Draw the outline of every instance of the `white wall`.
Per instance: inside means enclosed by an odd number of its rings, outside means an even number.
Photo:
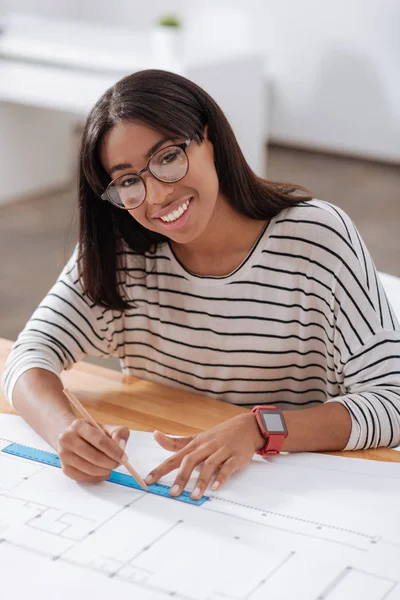
[[[188,0],[169,0],[168,5],[162,0],[129,0],[57,0],[3,0],[2,6],[5,10],[33,12],[130,26],[137,29],[149,26],[160,13],[178,11],[185,19],[192,32],[196,25],[196,14],[210,7],[234,7],[247,11],[248,20],[243,16],[243,37],[237,42],[243,45],[250,40],[253,47],[263,49],[267,59],[267,69],[272,85],[272,107],[270,119],[270,136],[281,142],[400,161],[400,2],[396,0]],[[192,43],[191,51],[198,52],[201,43],[209,53],[214,43],[219,44],[218,52],[223,52],[225,39],[216,40],[217,34],[211,23],[206,31],[203,17]]]
[[[396,160],[400,160],[400,3],[396,0],[337,0],[333,1],[309,0],[278,0],[264,0],[257,8],[257,37],[270,57],[270,67],[274,79],[273,112],[271,119],[271,134],[278,140]]]

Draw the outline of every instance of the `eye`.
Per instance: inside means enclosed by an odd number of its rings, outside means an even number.
[[[117,184],[118,187],[124,187],[124,188],[133,186],[139,183],[140,181],[139,177],[138,177],[134,175],[126,175],[119,180]]]
[[[169,164],[173,162],[177,159],[180,154],[180,150],[178,149],[168,151],[165,155],[164,154],[161,158],[161,163],[164,164]]]

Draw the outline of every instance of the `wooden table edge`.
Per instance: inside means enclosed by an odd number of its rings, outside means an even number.
[[[109,417],[115,415],[114,424],[124,424],[131,428],[149,432],[157,428],[172,427],[173,431],[164,431],[178,435],[188,435],[202,431],[216,423],[249,410],[244,407],[226,403],[204,396],[135,378],[105,367],[82,362],[76,364],[73,369],[63,372],[61,377],[71,390],[76,393],[84,405],[89,406],[94,417],[101,423],[111,422]],[[206,425],[207,416],[204,412],[198,416],[205,418],[203,425],[191,422],[183,414],[183,419],[171,418],[171,407],[175,401],[176,406],[188,408],[182,400],[187,397],[191,399],[198,409],[199,403],[215,413],[215,417],[207,420],[211,423]],[[340,452],[324,452],[324,454],[350,458],[357,458],[385,462],[400,462],[400,452],[385,448],[358,451]],[[136,395],[141,404],[143,393],[149,394],[150,389],[157,398],[157,403],[148,403],[150,410],[139,410],[134,406],[123,406],[129,398]],[[0,338],[0,373],[2,372],[6,358],[12,347],[13,341]],[[17,414],[5,399],[4,393],[0,390],[0,414]],[[91,391],[85,388],[86,377],[93,384],[94,380],[110,391],[103,395],[100,390]],[[123,416],[129,412],[135,417],[131,419]],[[165,398],[161,398],[164,392]]]

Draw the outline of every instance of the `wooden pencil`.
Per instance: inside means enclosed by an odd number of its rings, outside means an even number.
[[[76,409],[79,414],[84,420],[92,425],[104,434],[108,435],[107,433],[95,420],[71,391],[64,389],[63,391],[66,396],[71,404]],[[145,482],[129,462],[126,453],[124,453],[121,459],[121,462],[132,476],[140,485],[144,490],[148,491],[148,487]]]

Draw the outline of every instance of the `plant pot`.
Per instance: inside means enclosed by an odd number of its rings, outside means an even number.
[[[157,67],[171,70],[177,67],[181,61],[180,59],[183,50],[182,43],[182,34],[180,28],[161,26],[155,26],[150,31],[150,44],[152,55]]]

